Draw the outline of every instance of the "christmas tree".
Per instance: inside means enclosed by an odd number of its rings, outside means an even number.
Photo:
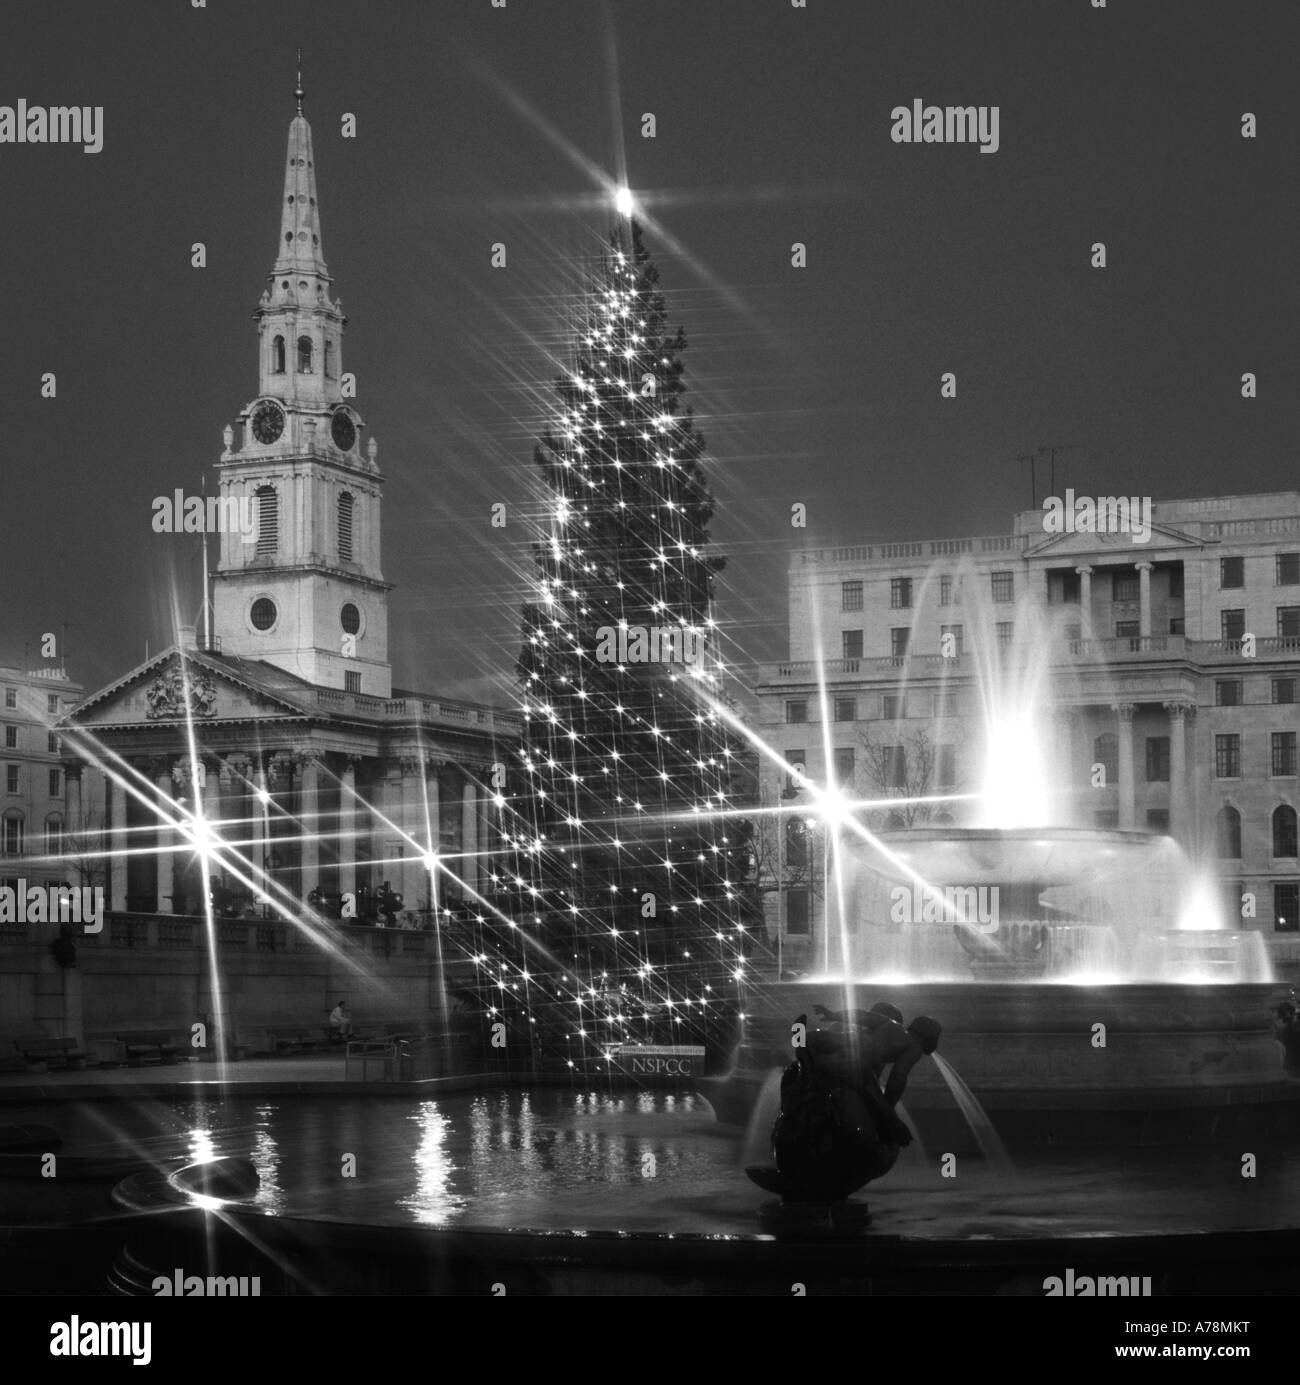
[[[725,1044],[752,975],[757,916],[749,886],[749,825],[734,815],[739,744],[715,708],[724,695],[710,598],[722,560],[708,551],[713,504],[701,463],[705,444],[684,401],[682,331],[669,329],[657,274],[634,220],[616,228],[580,309],[571,374],[556,383],[556,416],[535,450],[547,508],[534,550],[535,586],[525,606],[519,665],[525,730],[502,815],[505,868],[496,871],[497,903],[512,927],[490,929],[481,957],[493,1015],[534,1040],[534,1050],[582,1067],[616,1041]]]

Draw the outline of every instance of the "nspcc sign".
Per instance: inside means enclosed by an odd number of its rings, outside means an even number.
[[[703,1072],[705,1050],[704,1046],[668,1045],[621,1045],[613,1054],[616,1067],[628,1075],[649,1078],[687,1078]]]

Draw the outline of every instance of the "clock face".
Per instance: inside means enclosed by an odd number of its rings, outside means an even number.
[[[267,445],[276,441],[282,434],[285,424],[284,412],[278,404],[268,401],[258,406],[252,417],[252,428],[254,436],[258,442]]]
[[[356,440],[356,427],[346,410],[340,409],[333,414],[331,425],[331,435],[336,445],[341,451],[350,451]]]

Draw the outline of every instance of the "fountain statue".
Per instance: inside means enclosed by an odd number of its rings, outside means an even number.
[[[792,1025],[796,1057],[782,1076],[780,1109],[771,1134],[776,1167],[754,1166],[745,1169],[752,1182],[792,1203],[838,1203],[892,1168],[901,1149],[911,1142],[911,1133],[894,1110],[905,1091],[908,1073],[921,1057],[935,1052],[941,1030],[936,1020],[920,1016],[904,1029],[898,1008],[882,1001],[870,1011],[836,1015],[818,1006],[824,1025],[809,1030],[805,1014]],[[886,1065],[891,1071],[882,1093],[879,1083]]]

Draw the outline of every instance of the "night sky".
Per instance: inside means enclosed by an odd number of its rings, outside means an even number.
[[[71,675],[94,689],[170,641],[172,587],[191,621],[199,609],[198,539],[151,532],[153,497],[214,482],[222,430],[257,391],[254,310],[274,258],[297,44],[313,128],[326,259],[351,322],[343,347],[385,473],[384,546],[395,684],[511,703],[529,532],[541,495],[531,448],[548,415],[584,265],[613,221],[608,192],[626,170],[674,319],[686,329],[688,395],[709,446],[717,544],[729,557],[717,604],[736,657],[755,661],[785,654],[785,568],[794,547],[1005,531],[1031,494],[1024,454],[1058,444],[1058,488],[1170,498],[1300,487],[1296,245],[1300,216],[1300,6],[1285,0],[957,0],[638,0],[537,0],[373,1],[163,0],[76,3],[6,0],[0,13],[0,105],[103,105],[104,149],[0,144],[0,415],[4,428],[1,660],[33,663],[42,632],[63,630]],[[1000,150],[890,142],[891,109],[915,100],[1000,107]],[[1245,370],[1258,373],[1260,398],[1240,398]],[[790,529],[792,503],[808,505],[807,531]],[[942,372],[957,373],[958,398],[940,399]],[[44,371],[57,372],[57,399],[39,397]],[[1090,268],[1090,246],[1105,241],[1109,267]],[[207,244],[208,268],[190,268],[192,242]],[[495,501],[509,507],[505,531],[488,524]],[[1258,139],[1240,137],[1244,111],[1258,116]],[[791,268],[794,241],[807,244],[807,269]],[[358,138],[341,138],[342,113],[356,114]],[[656,114],[657,138],[640,137],[642,113]],[[489,265],[496,241],[507,244],[508,268]]]

